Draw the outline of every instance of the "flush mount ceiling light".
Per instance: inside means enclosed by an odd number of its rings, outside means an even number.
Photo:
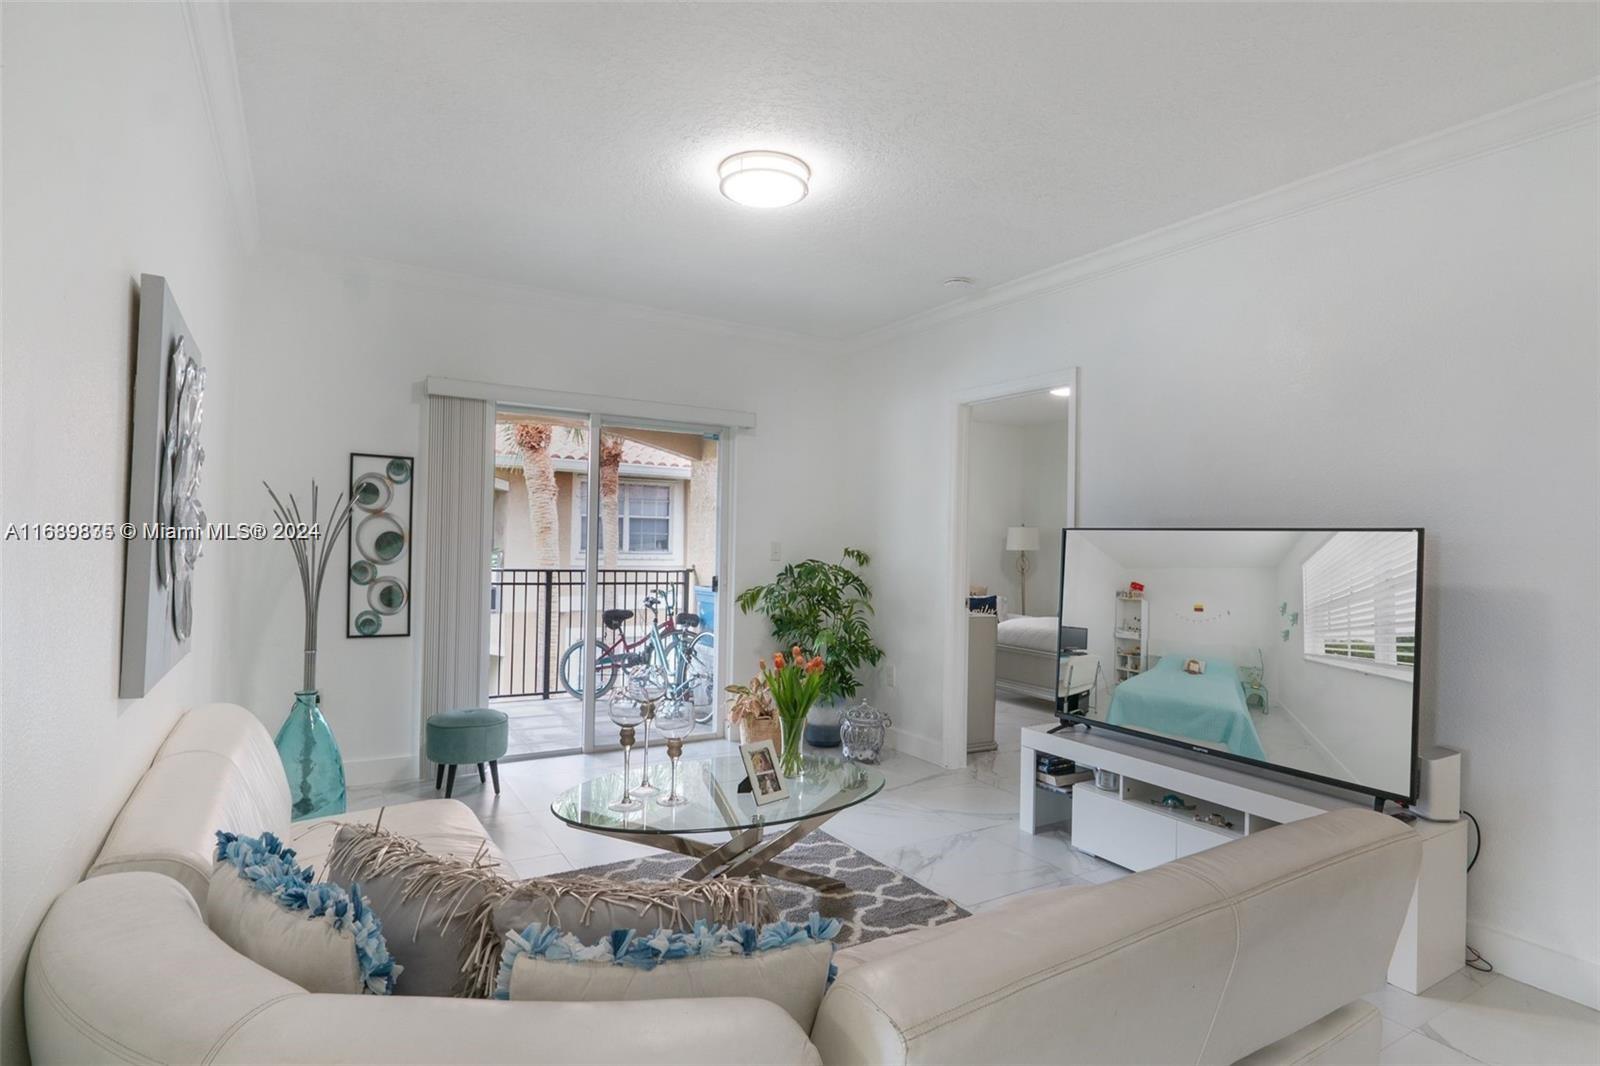
[[[772,208],[788,206],[801,201],[808,194],[811,169],[802,159],[784,153],[763,150],[736,153],[723,160],[718,166],[719,188],[724,196],[736,203],[754,208]]]
[[[1057,397],[1070,397],[1071,393],[1071,388],[1067,386],[1054,388],[1049,390],[1049,395]]]

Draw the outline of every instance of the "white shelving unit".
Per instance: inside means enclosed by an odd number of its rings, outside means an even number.
[[[1114,643],[1113,686],[1148,669],[1148,602],[1142,597],[1119,591],[1116,595],[1113,625]]]

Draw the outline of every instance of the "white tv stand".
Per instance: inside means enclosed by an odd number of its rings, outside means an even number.
[[[1366,806],[1361,802],[1328,795],[1234,769],[1222,763],[1189,757],[1180,751],[1099,730],[1051,733],[1045,725],[1021,730],[1020,829],[1034,834],[1054,823],[1070,821],[1072,847],[1137,872],[1279,825],[1331,811]],[[1422,871],[1390,968],[1388,982],[1416,994],[1460,969],[1465,959],[1467,833],[1465,821],[1435,823],[1418,820],[1412,824],[1424,847]],[[1087,781],[1075,785],[1070,795],[1041,786],[1035,780],[1036,759],[1041,752],[1073,759],[1081,768],[1095,768],[1121,775],[1116,791],[1104,791]],[[1167,793],[1177,796],[1194,810],[1171,810],[1158,803]],[[1231,827],[1196,822],[1195,815],[1219,814]]]

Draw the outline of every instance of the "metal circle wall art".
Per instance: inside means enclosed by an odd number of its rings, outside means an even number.
[[[393,485],[383,474],[368,474],[359,478],[352,487],[352,495],[357,507],[369,513],[381,513],[391,504],[393,496]]]
[[[161,456],[158,511],[161,523],[176,529],[203,529],[207,519],[197,495],[205,453],[199,442],[206,373],[181,334],[173,346],[167,378],[167,421]],[[162,539],[157,549],[158,581],[161,587],[171,587],[173,608],[172,626],[178,641],[188,640],[192,627],[192,575],[203,544],[198,536]]]
[[[361,519],[356,525],[356,552],[360,557],[376,566],[383,566],[397,561],[406,549],[406,532],[400,521],[389,513],[376,513]]]
[[[411,570],[410,534],[412,526],[414,458],[352,452],[350,462],[350,486],[357,513],[351,524],[347,578],[347,635],[354,638],[410,635]]]
[[[396,578],[384,577],[373,583],[368,589],[367,599],[372,609],[383,615],[392,615],[398,613],[407,603],[407,596],[405,588]]]

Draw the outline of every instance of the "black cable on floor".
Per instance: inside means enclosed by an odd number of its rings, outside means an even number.
[[[1467,866],[1468,873],[1477,862],[1483,848],[1483,833],[1477,818],[1463,808],[1462,813],[1471,823],[1476,835],[1476,845],[1473,850]],[[1467,944],[1465,965],[1479,972],[1494,973],[1494,967],[1483,955]]]

